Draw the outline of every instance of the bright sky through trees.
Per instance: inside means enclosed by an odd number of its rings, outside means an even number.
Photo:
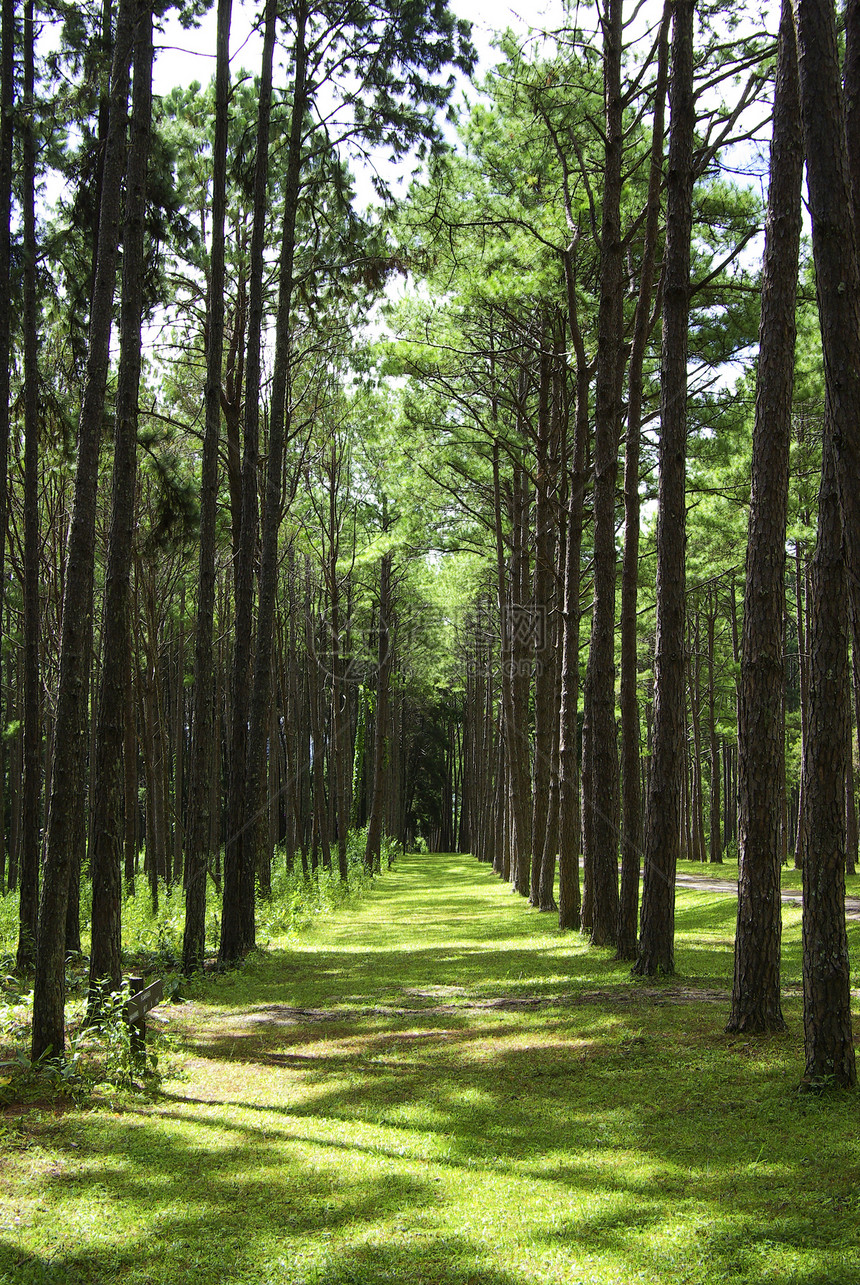
[[[204,83],[214,74],[215,52],[215,11],[213,7],[196,30],[185,31],[174,14],[169,16],[160,35],[156,34],[156,60],[154,72],[155,93],[164,93],[177,84],[187,84],[196,79]],[[526,35],[530,29],[551,29],[561,24],[564,11],[562,0],[540,0],[532,6],[495,4],[488,0],[459,0],[451,8],[473,24],[472,39],[478,51],[482,71],[492,65],[495,52],[491,45],[496,32],[509,27]],[[231,60],[234,75],[240,68],[255,69],[260,61],[261,37],[252,28],[260,6],[237,0],[233,6],[231,29]],[[656,0],[647,0],[646,8],[660,8]]]

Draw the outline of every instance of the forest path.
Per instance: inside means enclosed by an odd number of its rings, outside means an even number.
[[[543,915],[529,907],[486,867],[460,854],[407,854],[375,881],[366,897],[291,939],[279,984],[266,997],[272,1000],[235,1017],[244,1025],[276,1020],[277,1001],[288,1001],[286,1020],[354,1019],[360,1012],[378,1017],[441,1011],[441,1007],[466,1003],[529,1002],[556,990],[566,976],[569,958],[583,949],[578,934],[558,934],[556,915]],[[223,980],[230,986],[233,974]]]
[[[709,874],[697,875],[682,873],[676,876],[676,886],[686,888],[698,888],[699,890],[737,896],[737,880],[720,879]],[[845,896],[846,918],[860,922],[860,897]],[[781,900],[783,904],[802,906],[803,898],[802,893],[799,889],[783,888],[781,892]]]
[[[675,978],[645,986],[623,964],[524,904],[491,870],[462,855],[409,856],[375,882],[365,898],[248,958],[240,969],[194,981],[187,1004],[155,1010],[151,1023],[170,1027],[180,1066],[153,1097],[121,1095],[84,1112],[38,1121],[31,1140],[6,1158],[0,1193],[0,1285],[429,1285],[759,1285],[777,1278],[803,1285],[855,1285],[860,1278],[860,1242],[854,1210],[860,1161],[854,1100],[822,1105],[794,1092],[801,1070],[799,914],[787,906],[783,942],[787,1034],[759,1041],[725,1035],[736,906],[724,891],[678,889]]]
[[[290,1043],[313,1031],[315,1038],[328,1039],[327,1029],[340,1023],[437,1022],[453,1014],[478,1011],[513,1011],[581,1004],[687,1003],[696,998],[723,1003],[728,992],[714,966],[691,988],[688,967],[678,960],[684,984],[660,983],[656,988],[635,980],[604,952],[594,953],[578,933],[559,934],[555,914],[542,914],[524,903],[491,869],[465,854],[407,854],[373,883],[367,897],[292,938],[285,954],[276,949],[266,962],[250,959],[244,969],[209,984],[207,1004],[191,1003],[178,1018],[191,1043],[201,1049],[229,1040],[231,1051],[264,1045],[279,1032],[290,1032]],[[734,929],[736,880],[680,872],[676,879],[679,893],[689,890],[704,895],[705,914],[718,912],[727,932]],[[730,941],[722,935],[719,973],[731,969]],[[860,922],[860,897],[846,898],[847,918]],[[803,899],[799,890],[783,889],[782,902],[799,908]],[[606,970],[606,987],[594,989],[595,971]],[[244,977],[250,983],[255,999],[243,1005]],[[219,1001],[235,990],[235,998],[222,1008]]]
[[[726,1036],[735,910],[732,885],[678,889],[676,955],[679,977],[646,984],[577,933],[559,933],[556,916],[533,910],[486,866],[458,854],[407,855],[376,881],[365,898],[204,986],[180,1015],[188,1076],[157,1109],[212,1147],[221,1135],[234,1154],[253,1156],[249,1175],[230,1189],[230,1201],[245,1209],[254,1241],[270,1259],[288,1232],[290,1249],[280,1273],[260,1279],[326,1285],[526,1285],[744,1282],[763,1280],[739,1252],[762,1194],[757,1173],[745,1173],[773,1132],[771,1114],[763,1131],[749,1121],[715,1132],[715,1120],[734,1118],[752,1089],[783,1113],[785,1087],[800,1057],[798,915],[789,905],[784,943],[785,1000],[793,1035],[759,1049]],[[248,1256],[248,1236],[229,1240],[238,1261]],[[742,1232],[724,1231],[729,1207]]]

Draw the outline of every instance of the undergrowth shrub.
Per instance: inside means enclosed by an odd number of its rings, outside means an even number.
[[[365,894],[372,880],[364,866],[364,850],[367,831],[351,831],[347,845],[348,879],[346,883],[340,879],[335,851],[332,855],[331,868],[318,867],[317,871],[305,876],[300,868],[289,871],[278,862],[272,872],[272,888],[270,899],[259,898],[257,905],[257,926],[261,942],[276,936],[306,930],[321,916],[335,912],[351,899]]]
[[[288,872],[281,853],[276,855],[270,899],[257,898],[257,925],[261,940],[308,928],[319,916],[339,910],[351,898],[364,896],[372,880],[364,865],[367,827],[349,833],[347,845],[348,881],[344,884],[338,874],[336,850],[330,870],[322,867],[306,878],[300,868]],[[124,892],[122,910],[123,961],[126,969],[168,974],[181,968],[185,912],[184,889],[159,882],[157,911],[153,909],[151,892],[147,882],[139,879],[135,896]],[[12,892],[0,898],[0,974],[14,971],[18,932],[18,893]],[[220,935],[220,893],[210,876],[207,895],[206,950],[217,951]],[[81,881],[81,925],[86,951],[90,925],[91,895],[88,880]],[[86,958],[84,954],[67,977],[67,994],[74,995],[86,986]],[[382,839],[382,868],[389,868],[402,853],[402,846],[389,836]]]
[[[95,1022],[85,1023],[83,1019],[85,997],[67,1033],[67,1047],[63,1056],[52,1056],[50,1050],[34,1061],[28,1053],[32,1015],[32,994],[15,977],[5,976],[0,979],[0,1039],[4,1052],[0,1065],[0,1102],[54,1102],[64,1098],[83,1105],[105,1086],[114,1088],[157,1089],[162,1079],[161,1066],[165,1043],[163,1035],[153,1026],[148,1027],[144,1048],[136,1048],[123,1010],[128,996],[120,991],[105,995]]]
[[[14,957],[5,955],[0,960],[0,1040],[4,1044],[18,1044],[29,1029],[32,1011],[32,994],[29,986],[24,980],[14,973]]]
[[[0,959],[8,956],[14,958],[17,946],[19,923],[19,895],[17,890],[0,896]],[[6,967],[1,962],[0,967]]]
[[[134,896],[124,895],[122,912],[123,957],[146,960],[148,966],[157,969],[171,969],[177,967],[181,960],[185,913],[184,893],[181,887],[169,888],[160,882],[157,912],[153,910],[151,895],[148,886],[141,887]]]

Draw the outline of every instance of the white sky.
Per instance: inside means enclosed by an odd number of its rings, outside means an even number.
[[[480,58],[478,77],[493,64],[494,56],[491,43],[493,34],[508,27],[527,35],[529,31],[554,30],[564,25],[565,0],[517,0],[512,4],[490,0],[448,0],[455,14],[473,23],[472,37]],[[175,17],[169,19],[161,36],[156,38],[157,56],[155,75],[156,92],[165,92],[177,84],[196,80],[206,83],[214,72],[215,48],[215,3],[195,31],[183,31]],[[254,18],[262,9],[262,0],[234,0],[232,8],[231,39],[231,56],[234,72],[241,68],[253,73],[259,67],[261,42],[250,33]],[[663,0],[628,0],[625,4],[625,22],[635,16],[635,27],[650,25],[658,20],[663,6]],[[763,13],[767,14],[767,24],[774,33],[778,24],[779,6],[777,0],[759,0],[758,4],[748,3],[749,25],[759,25]],[[593,7],[589,0],[570,7],[584,11]]]
[[[196,30],[184,31],[174,17],[167,22],[162,34],[155,37],[157,54],[153,88],[158,93],[164,93],[177,84],[187,84],[194,80],[206,83],[214,73],[215,57],[215,4]],[[563,0],[538,0],[527,11],[523,5],[511,6],[486,0],[452,0],[450,6],[457,15],[473,23],[472,37],[484,69],[492,65],[493,53],[490,43],[494,32],[509,26],[526,34],[529,28],[552,28],[561,24],[564,7]],[[253,73],[259,68],[261,42],[251,31],[254,18],[260,11],[261,4],[242,0],[233,0],[231,27],[231,60],[234,72],[241,68]],[[660,4],[662,0],[648,0],[649,4]]]

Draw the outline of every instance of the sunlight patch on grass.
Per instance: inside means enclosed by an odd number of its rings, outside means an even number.
[[[120,1278],[134,1285],[311,1285],[780,1285],[855,1285],[860,1277],[860,1148],[853,1095],[816,1099],[794,1093],[802,1064],[800,998],[789,986],[785,999],[789,1033],[757,1041],[725,1036],[734,906],[726,895],[684,890],[677,900],[677,977],[647,983],[576,934],[562,934],[468,857],[408,858],[374,885],[361,904],[309,929],[296,942],[254,954],[238,971],[192,983],[187,1004],[167,1011],[173,1041],[185,1049],[185,1072],[152,1101],[130,1095],[95,1110],[58,1117],[46,1111],[0,1121],[0,1145],[8,1157],[0,1197],[0,1285],[104,1285]],[[785,908],[785,978],[799,977],[799,910]]]

